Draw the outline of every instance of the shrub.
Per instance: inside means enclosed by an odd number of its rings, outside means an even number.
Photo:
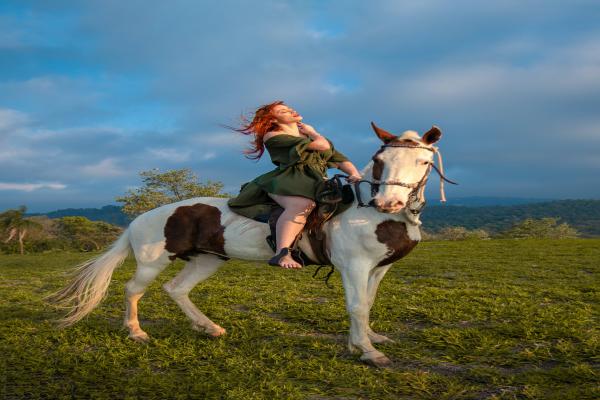
[[[426,233],[422,232],[423,240],[474,240],[489,239],[490,237],[489,233],[485,230],[481,229],[470,230],[464,227],[460,226],[456,226],[452,227],[445,227],[440,230],[436,233]]]
[[[573,238],[578,237],[578,231],[566,223],[558,224],[558,218],[551,218],[533,219],[529,218],[516,224],[511,228],[503,232],[501,236],[508,238],[545,238],[556,239]]]

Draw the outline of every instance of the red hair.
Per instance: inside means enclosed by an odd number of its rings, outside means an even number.
[[[277,129],[278,125],[274,120],[272,110],[275,106],[284,104],[284,101],[276,101],[259,107],[255,112],[251,122],[248,118],[242,115],[242,126],[239,128],[230,128],[245,135],[253,135],[255,139],[251,141],[251,148],[243,151],[247,158],[257,160],[264,154],[264,143],[263,138],[266,133]]]

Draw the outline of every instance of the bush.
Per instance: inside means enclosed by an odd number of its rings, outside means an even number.
[[[122,231],[122,228],[104,222],[96,221],[91,221],[84,217],[75,216],[77,217],[64,217],[58,220],[57,225],[59,238],[69,243],[72,248],[82,251],[91,251],[98,250],[114,241]]]
[[[422,231],[423,240],[474,240],[489,239],[490,237],[489,233],[485,230],[481,229],[470,230],[464,227],[460,226],[454,227],[446,227],[433,234]]]
[[[24,250],[29,253],[37,253],[58,250],[94,251],[99,250],[115,241],[123,229],[117,226],[98,221],[91,221],[84,217],[65,217],[58,219],[51,219],[44,216],[29,217],[28,219],[35,222],[41,228],[36,230],[32,230],[24,244]],[[0,240],[0,252],[8,254],[11,254],[20,252],[18,241],[13,241],[6,243]]]
[[[508,230],[504,231],[501,236],[508,238],[544,238],[555,239],[574,238],[578,237],[578,231],[566,223],[558,224],[558,218],[551,218],[533,219],[529,218],[518,223]]]

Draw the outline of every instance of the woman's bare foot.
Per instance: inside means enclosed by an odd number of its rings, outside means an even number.
[[[280,259],[278,263],[282,268],[287,269],[301,269],[302,265],[294,260],[292,256],[289,254],[287,254]]]
[[[303,265],[294,259],[292,255],[292,249],[285,247],[278,252],[276,256],[272,257],[268,262],[269,265],[275,266],[279,266],[285,269],[300,269]]]

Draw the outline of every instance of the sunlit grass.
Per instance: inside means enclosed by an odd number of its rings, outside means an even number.
[[[599,340],[600,240],[491,240],[423,243],[390,270],[383,282],[372,315],[373,329],[394,339],[396,343],[377,346],[395,361],[392,368],[380,370],[365,366],[346,350],[347,320],[339,274],[332,277],[333,290],[311,277],[314,267],[299,271],[287,271],[256,263],[230,261],[212,278],[198,286],[190,296],[200,309],[229,332],[225,338],[213,340],[191,330],[189,321],[159,286],[175,275],[182,265],[178,263],[168,268],[149,289],[140,303],[140,323],[153,339],[147,344],[132,343],[121,326],[124,309],[123,286],[135,269],[132,259],[116,271],[107,298],[89,317],[71,328],[56,331],[50,321],[62,314],[43,303],[42,298],[66,283],[68,269],[90,255],[76,253],[50,253],[42,255],[0,256],[0,398],[113,398],[350,399],[423,398],[448,399],[511,399],[515,398],[582,399],[599,397]]]

